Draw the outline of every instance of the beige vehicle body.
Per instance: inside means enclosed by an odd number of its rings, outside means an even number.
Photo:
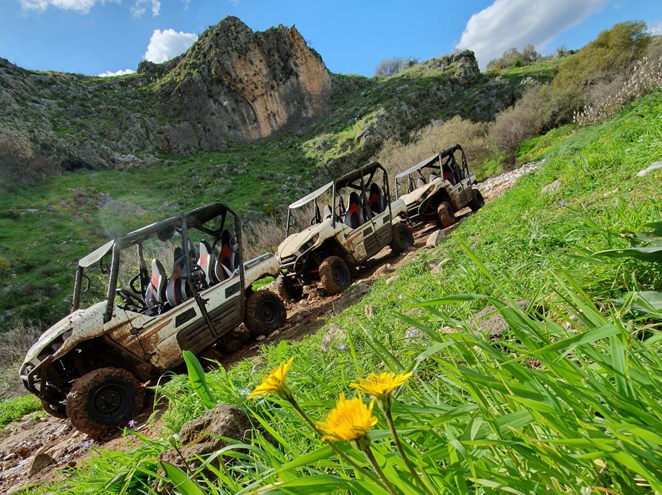
[[[237,262],[223,279],[196,289],[191,282],[200,271],[188,270],[188,276],[181,276],[194,291],[176,305],[161,304],[148,309],[145,304],[146,297],[141,301],[128,301],[118,286],[117,277],[121,250],[132,248],[142,249],[142,241],[171,227],[183,232],[183,245],[190,246],[186,233],[197,227],[215,234],[204,226],[219,215],[233,217],[237,240],[240,244],[241,229],[238,217],[222,203],[212,203],[177,217],[159,222],[111,241],[79,261],[71,313],[47,330],[29,350],[20,369],[20,377],[28,390],[38,396],[56,411],[62,413],[68,392],[74,380],[93,370],[110,366],[127,370],[140,380],[145,381],[181,363],[184,349],[199,354],[244,321],[246,297],[252,292],[252,284],[267,276],[278,276],[280,264],[271,253],[243,263],[239,249]],[[79,308],[82,283],[86,278],[83,270],[107,257],[111,258],[107,299],[84,309]],[[142,289],[132,295],[145,294],[154,278],[154,272],[151,277],[140,281]],[[188,266],[198,268],[188,251]],[[124,304],[118,303],[116,295],[123,296]],[[145,267],[141,264],[141,278]]]
[[[401,198],[391,202],[387,173],[380,164],[374,162],[327,184],[291,205],[288,214],[288,233],[293,211],[312,202],[316,213],[309,227],[290,235],[279,245],[277,255],[284,279],[291,287],[299,287],[319,281],[319,273],[322,262],[330,256],[340,257],[350,267],[362,264],[392,242],[394,225],[404,221],[407,211],[406,203]],[[333,199],[333,206],[326,206],[322,215],[316,200],[326,192],[330,192]],[[345,207],[342,192],[351,191]],[[385,180],[381,187],[378,182],[379,175]]]
[[[415,226],[439,222],[438,208],[444,203],[448,203],[450,218],[456,212],[468,206],[476,210],[483,206],[482,196],[476,187],[476,176],[469,171],[464,152],[458,144],[440,153],[434,155],[396,176],[396,190],[399,194],[399,198],[406,203],[408,211],[408,220],[411,225]]]

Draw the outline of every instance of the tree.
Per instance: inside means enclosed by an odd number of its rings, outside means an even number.
[[[404,70],[407,58],[401,57],[391,57],[393,58],[383,59],[377,66],[374,72],[375,76],[383,76],[388,77],[396,74]]]

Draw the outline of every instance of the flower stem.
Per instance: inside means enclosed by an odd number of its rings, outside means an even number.
[[[398,493],[388,480],[376,460],[369,445],[367,445],[363,450],[364,453],[369,462],[384,484],[388,492],[392,495],[398,495]]]
[[[360,466],[341,451],[331,442],[327,440],[323,440],[338,456],[364,476],[388,491],[390,491],[380,480]],[[304,420],[313,431],[321,437],[323,436],[322,434],[314,423],[301,408],[293,397],[287,399],[296,411]]]
[[[411,463],[405,452],[398,435],[393,420],[390,406],[387,404],[382,404],[382,408],[387,420],[391,432],[401,457],[412,475],[422,488],[427,495],[434,495],[420,477]]]

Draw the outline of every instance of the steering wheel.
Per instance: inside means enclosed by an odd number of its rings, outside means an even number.
[[[117,294],[122,298],[123,304],[120,308],[124,310],[138,309],[138,311],[144,310],[145,305],[142,299],[138,294],[123,288],[117,290]]]
[[[133,293],[137,294],[141,294],[141,290],[134,285],[140,280],[141,274],[142,273],[139,273],[133,277],[129,282],[129,286],[133,292]]]

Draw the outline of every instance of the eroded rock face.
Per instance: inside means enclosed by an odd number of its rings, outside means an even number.
[[[165,77],[160,96],[169,103],[165,106],[172,117],[182,117],[190,121],[202,120],[195,128],[202,148],[211,147],[221,139],[248,141],[266,137],[286,126],[299,127],[307,124],[324,114],[326,107],[326,98],[331,88],[331,77],[321,58],[310,49],[296,28],[279,27],[255,33],[237,18],[228,17],[204,33],[192,48],[181,57],[175,67]]]

